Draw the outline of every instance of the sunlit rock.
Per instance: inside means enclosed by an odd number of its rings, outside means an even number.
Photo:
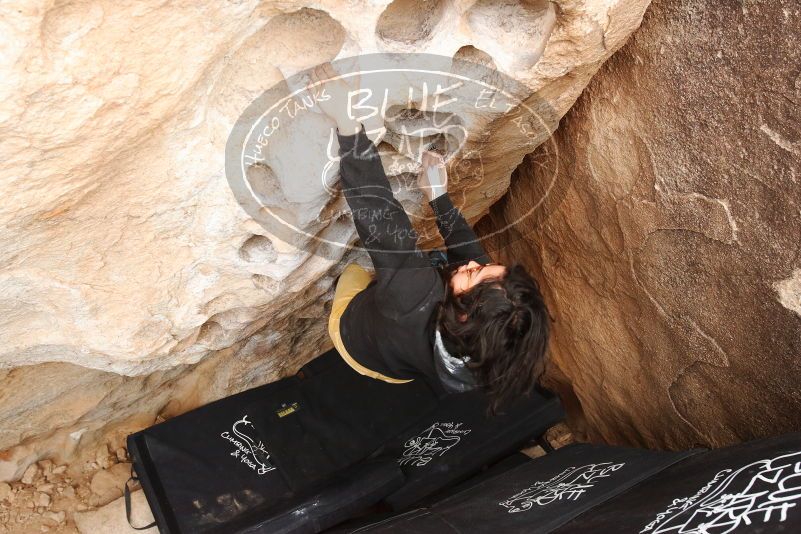
[[[599,67],[637,27],[649,0],[525,2],[322,2],[306,8],[303,2],[201,1],[180,5],[100,0],[87,2],[8,1],[2,6],[0,112],[3,198],[0,225],[0,479],[18,478],[30,462],[47,455],[66,459],[103,437],[118,448],[127,432],[233,392],[279,378],[328,346],[325,319],[332,281],[344,261],[360,257],[342,248],[319,253],[304,242],[287,242],[269,235],[237,202],[224,175],[225,143],[237,119],[261,92],[321,62],[375,52],[424,52],[481,63],[526,86],[552,131]],[[506,191],[512,171],[539,142],[512,142],[510,118],[478,111],[462,118],[469,133],[493,132],[484,144],[485,184],[461,199],[466,215],[474,222]],[[315,220],[330,198],[290,187],[282,178],[323,156],[325,135],[310,140],[304,161],[281,160],[257,177],[271,197],[297,225],[351,244],[357,236],[346,218],[318,228]],[[308,131],[322,132],[334,124],[318,114]],[[397,133],[386,138],[381,149],[399,148]],[[411,196],[403,204],[415,210]]]

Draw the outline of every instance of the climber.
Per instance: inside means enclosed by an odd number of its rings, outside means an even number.
[[[443,158],[434,152],[424,151],[418,182],[434,213],[447,249],[447,264],[435,266],[431,256],[417,248],[417,236],[404,209],[394,196],[374,143],[367,136],[363,124],[352,115],[347,99],[359,92],[359,80],[351,77],[352,85],[341,79],[328,63],[314,69],[311,80],[324,86],[330,99],[319,102],[321,109],[336,122],[340,161],[340,180],[363,246],[368,252],[375,270],[375,278],[357,264],[349,264],[338,278],[328,326],[332,342],[345,361],[360,374],[392,383],[403,383],[421,377],[440,393],[465,391],[479,387],[487,393],[490,413],[495,413],[509,402],[530,391],[542,374],[549,330],[547,311],[537,284],[519,263],[509,267],[492,262],[447,192],[447,171]]]

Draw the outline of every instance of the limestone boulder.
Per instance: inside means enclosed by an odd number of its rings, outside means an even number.
[[[325,319],[333,279],[345,261],[364,261],[364,255],[341,248],[327,254],[273,238],[238,202],[224,173],[226,140],[243,111],[267,88],[290,84],[294,76],[322,62],[371,53],[424,53],[477,62],[526,88],[521,101],[538,103],[546,134],[553,130],[598,68],[638,26],[649,0],[536,0],[520,2],[402,0],[369,2],[236,1],[201,1],[159,4],[131,0],[47,1],[4,2],[1,16],[0,156],[4,198],[0,216],[0,479],[20,478],[26,466],[45,455],[65,459],[104,442],[119,448],[126,433],[219,397],[281,377],[328,346]],[[342,243],[353,243],[356,236],[347,218],[321,225],[316,217],[334,198],[295,186],[310,164],[324,155],[332,122],[318,114],[308,124],[305,158],[274,160],[269,192],[284,214],[315,235],[333,231]],[[511,172],[545,137],[513,138],[514,120],[495,109],[471,114],[467,134],[491,133],[481,143],[486,163],[483,185],[461,198],[470,221],[476,221],[507,189]],[[404,138],[395,136],[382,148],[399,150]]]
[[[572,427],[586,439],[653,447],[717,446],[801,428],[801,110],[801,52],[796,42],[801,29],[801,11],[796,1],[723,3],[705,0],[660,0],[652,3],[637,34],[602,68],[557,129],[556,142],[528,156],[513,178],[510,192],[479,225],[502,260],[524,259],[539,275],[553,318],[551,382],[559,385],[570,407]],[[494,233],[514,222],[508,232]]]

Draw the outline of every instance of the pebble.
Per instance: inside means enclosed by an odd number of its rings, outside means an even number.
[[[64,511],[54,512],[51,511],[44,514],[46,518],[53,521],[58,524],[60,524],[64,522],[66,518],[66,514]]]
[[[40,492],[36,494],[35,499],[37,506],[45,507],[45,508],[49,506],[51,502],[51,496],[46,493],[42,493]]]
[[[95,460],[98,466],[103,469],[107,469],[112,465],[112,461],[110,455],[107,445],[103,444],[97,448],[95,456]]]
[[[25,471],[21,479],[21,483],[22,482],[29,485],[33,483],[34,479],[38,476],[39,472],[39,467],[35,464],[31,464]]]
[[[56,475],[58,475],[62,474],[66,471],[67,467],[67,465],[62,465],[54,468],[53,467],[52,473]]]
[[[44,483],[46,484],[41,484],[36,487],[36,490],[40,492],[48,494],[52,494],[54,488],[54,484],[52,483]]]
[[[42,471],[45,477],[52,472],[53,467],[53,463],[50,459],[46,459],[39,462],[38,463],[38,464]]]
[[[12,490],[9,484],[4,482],[0,482],[0,501],[9,500],[9,503],[12,495]]]
[[[129,466],[125,464],[117,464],[106,470],[101,470],[95,473],[90,482],[90,487],[93,494],[93,500],[89,503],[98,506],[102,506],[123,495],[123,489],[125,482],[129,476]]]
[[[127,450],[123,447],[121,447],[117,449],[115,453],[117,458],[120,462],[124,462],[127,461],[128,457]]]

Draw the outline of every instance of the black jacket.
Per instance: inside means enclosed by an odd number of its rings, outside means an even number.
[[[434,365],[433,347],[436,313],[445,296],[445,283],[427,254],[416,247],[417,236],[401,204],[395,199],[376,148],[361,125],[359,133],[344,136],[337,130],[342,188],[354,217],[354,222],[363,247],[367,249],[375,268],[376,278],[350,302],[340,321],[340,330],[343,342],[350,355],[365,367],[396,379],[423,378],[438,390],[442,391]],[[430,201],[438,228],[446,243],[448,264],[462,264],[472,260],[484,264],[491,262],[473,231],[446,193]]]

